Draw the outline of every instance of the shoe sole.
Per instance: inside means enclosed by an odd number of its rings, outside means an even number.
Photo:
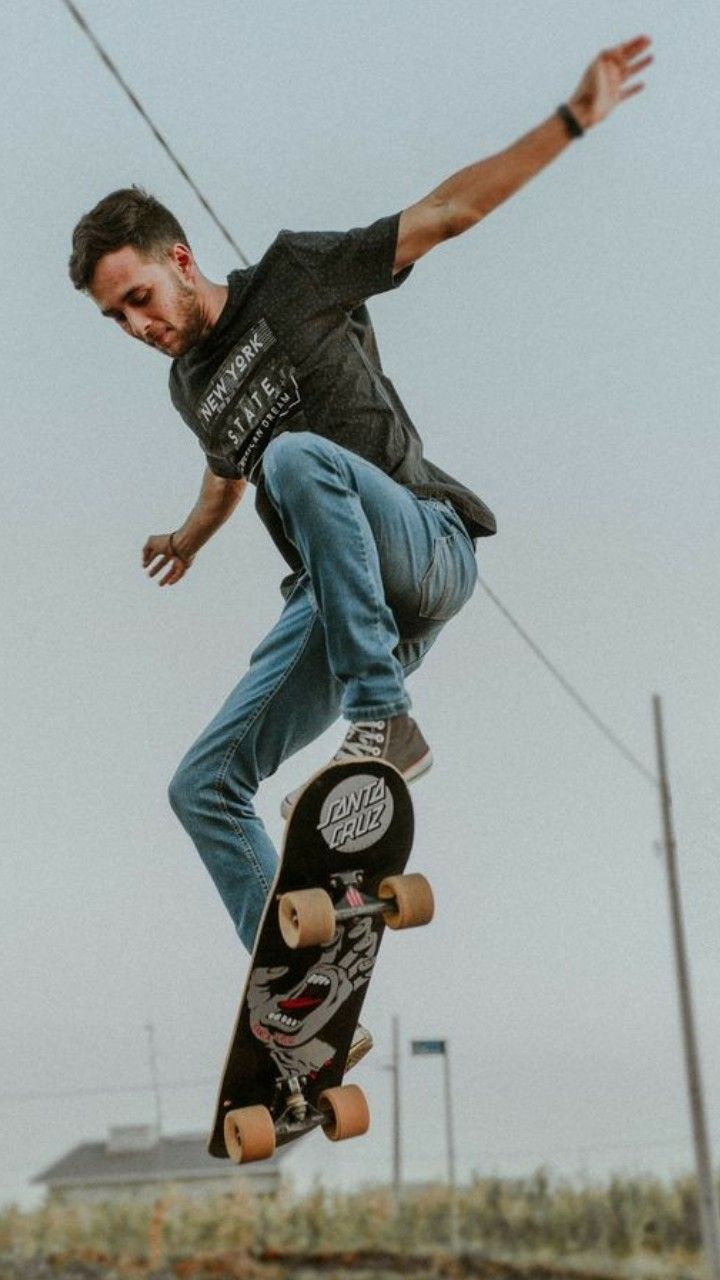
[[[434,762],[434,760],[431,749],[427,753],[405,771],[402,776],[408,784],[416,780],[430,769]],[[294,803],[290,803],[289,797],[285,797],[281,803],[280,809],[281,815],[284,820],[288,819],[294,807]],[[361,758],[357,758],[359,763]]]
[[[402,775],[407,783],[414,781],[428,771],[432,766],[434,762],[432,751],[428,749],[428,752],[413,765],[408,768]]]

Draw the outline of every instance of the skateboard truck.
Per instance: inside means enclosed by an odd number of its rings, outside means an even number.
[[[275,1122],[276,1137],[281,1140],[309,1131],[322,1123],[323,1118],[316,1108],[311,1106],[304,1094],[303,1089],[305,1078],[297,1075],[291,1075],[285,1079],[277,1078],[276,1094],[278,1109],[282,1104],[284,1094],[285,1105]]]
[[[342,1085],[326,1089],[319,1095],[317,1107],[304,1097],[299,1076],[291,1076],[286,1080],[277,1080],[276,1099],[287,1087],[290,1093],[284,1109],[276,1119],[271,1108],[258,1105],[229,1110],[224,1117],[224,1139],[228,1155],[237,1163],[246,1163],[271,1157],[275,1151],[276,1146],[320,1126],[329,1140],[336,1141],[362,1135],[368,1130],[370,1121],[368,1105],[363,1091],[355,1084]]]
[[[388,908],[388,902],[364,894],[361,889],[364,879],[364,874],[361,870],[334,874],[330,879],[331,889],[336,892],[338,903],[342,903],[344,899],[348,898],[348,905],[334,905],[335,921],[338,923],[362,916],[375,916],[384,914]],[[350,899],[353,895],[347,892],[357,889],[357,894],[363,901],[351,903]]]
[[[380,916],[390,928],[399,929],[422,926],[433,918],[434,906],[432,891],[426,878],[418,873],[389,876],[380,881],[375,895],[360,889],[364,879],[362,871],[334,873],[330,878],[330,886],[335,897],[322,888],[298,889],[278,896],[278,923],[284,941],[291,949],[329,944],[334,938],[338,924],[366,916]]]

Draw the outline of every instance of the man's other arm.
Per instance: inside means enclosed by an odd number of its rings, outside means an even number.
[[[225,522],[236,508],[247,486],[247,481],[243,479],[227,479],[216,475],[206,466],[197,501],[183,524],[173,533],[150,536],[143,549],[142,562],[150,577],[154,577],[168,567],[168,572],[160,579],[159,586],[172,585],[180,580],[191,565],[197,552]]]
[[[469,229],[514,194],[565,150],[572,140],[566,124],[556,113],[503,151],[469,166],[455,174],[417,203],[403,211],[400,218],[394,273],[398,273],[438,244]],[[604,51],[588,67],[568,105],[578,124],[586,131],[601,122],[621,102],[638,93],[645,86],[633,78],[652,62],[649,36],[641,36]]]

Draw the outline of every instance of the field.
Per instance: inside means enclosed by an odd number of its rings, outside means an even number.
[[[471,1277],[482,1280],[696,1280],[700,1273],[697,1188],[692,1177],[667,1185],[653,1179],[631,1180],[615,1178],[604,1186],[556,1181],[543,1168],[527,1179],[479,1179],[458,1192],[454,1208],[446,1189],[438,1187],[408,1191],[397,1206],[390,1188],[374,1188],[350,1195],[334,1195],[320,1187],[306,1196],[296,1196],[288,1186],[276,1198],[257,1198],[245,1189],[212,1201],[193,1202],[171,1187],[152,1205],[109,1203],[95,1207],[54,1203],[28,1214],[10,1206],[0,1213],[0,1280],[112,1280],[116,1277],[153,1275],[158,1280],[309,1280],[315,1276],[380,1280],[401,1275],[417,1280],[435,1277]]]

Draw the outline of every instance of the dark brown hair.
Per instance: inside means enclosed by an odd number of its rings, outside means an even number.
[[[138,186],[116,190],[105,197],[76,224],[72,239],[73,250],[68,264],[71,281],[77,290],[84,290],[89,287],[98,262],[103,255],[128,245],[145,255],[162,258],[175,243],[188,244],[185,232],[173,214],[151,195]]]

